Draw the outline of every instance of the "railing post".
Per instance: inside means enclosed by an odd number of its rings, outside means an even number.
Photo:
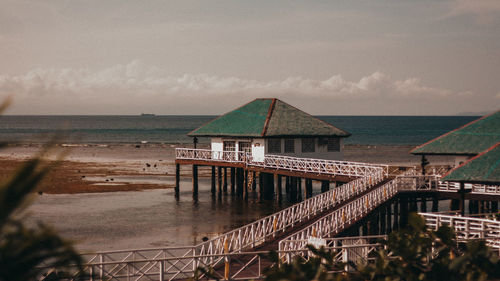
[[[193,248],[193,252],[192,256],[193,256],[192,264],[193,274],[195,273],[197,268],[196,257],[196,250],[197,249]]]
[[[94,275],[93,265],[91,265],[89,269],[89,275],[90,281],[93,281]]]
[[[100,262],[100,267],[99,265],[100,272],[99,274],[100,280],[104,280],[104,268],[103,261],[104,263],[104,258],[103,254],[100,254],[99,260]]]
[[[159,279],[160,281],[164,281],[164,262],[165,261],[161,260],[158,262],[160,263],[159,274]]]

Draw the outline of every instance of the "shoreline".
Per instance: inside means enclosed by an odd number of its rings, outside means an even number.
[[[53,150],[60,151],[69,150],[67,156],[43,179],[36,192],[55,194],[91,193],[100,192],[131,191],[153,189],[169,189],[174,187],[175,164],[175,148],[180,145],[132,144],[101,144],[97,145],[89,144],[76,145],[60,144]],[[350,161],[386,164],[393,166],[415,166],[420,164],[420,157],[408,153],[415,146],[401,145],[344,145],[344,161]],[[37,155],[44,146],[37,144],[13,144],[0,150],[0,180],[4,181],[10,177],[17,167],[21,166],[25,161]],[[451,157],[439,157],[430,161],[434,165],[441,165],[450,161]],[[200,167],[199,177],[210,177],[209,167]],[[181,170],[181,178],[191,176],[191,170],[184,166]],[[208,145],[201,145],[201,148],[208,148]],[[182,147],[189,147],[187,144]]]

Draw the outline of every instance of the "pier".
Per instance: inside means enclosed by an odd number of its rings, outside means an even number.
[[[211,166],[212,191],[219,194],[224,193],[224,186],[229,183],[236,196],[244,196],[246,188],[253,186],[257,180],[263,185],[262,193],[280,190],[274,183],[287,182],[290,190],[298,188],[297,182],[305,182],[306,195],[310,179],[325,182],[337,182],[335,186],[328,189],[322,187],[322,193],[308,198],[278,212],[194,246],[102,252],[85,256],[86,261],[85,268],[89,274],[111,280],[181,280],[192,277],[198,267],[213,268],[214,274],[225,280],[241,280],[262,278],[264,268],[275,266],[262,255],[272,250],[277,251],[283,262],[291,261],[293,257],[298,256],[308,259],[309,255],[306,247],[315,237],[326,243],[327,248],[340,250],[339,259],[344,261],[370,257],[368,253],[381,246],[373,239],[404,226],[409,212],[416,211],[424,215],[429,226],[434,229],[443,224],[454,227],[460,240],[483,238],[495,249],[500,250],[500,222],[482,218],[465,218],[457,214],[424,213],[428,211],[437,212],[439,202],[456,200],[460,202],[449,206],[464,208],[466,201],[473,206],[478,202],[492,210],[497,207],[500,194],[500,187],[475,184],[456,184],[439,181],[439,175],[422,176],[414,168],[394,170],[391,174],[388,166],[354,162],[298,158],[266,155],[264,161],[254,162],[248,154],[230,152],[216,153],[208,150],[192,149],[177,149],[176,154],[176,167],[179,172],[181,164],[192,166],[194,172],[198,166]],[[197,186],[196,173],[193,173],[193,197]],[[225,178],[225,171],[234,171]],[[176,180],[180,179],[180,173],[176,172]],[[271,180],[285,176],[285,180]],[[429,209],[426,202],[432,205]]]
[[[458,244],[473,239],[482,239],[500,255],[500,221],[491,217],[497,213],[500,196],[500,146],[498,135],[490,132],[499,128],[500,111],[477,120],[414,149],[412,153],[422,157],[420,170],[415,167],[390,167],[386,165],[336,160],[342,158],[341,142],[349,133],[313,117],[277,99],[257,99],[220,117],[188,134],[193,137],[194,148],[177,148],[175,152],[175,197],[179,197],[181,168],[186,166],[191,170],[193,201],[198,200],[198,167],[209,167],[212,197],[237,196],[247,201],[250,192],[257,193],[259,201],[288,199],[294,205],[193,246],[101,252],[85,256],[85,271],[91,279],[122,280],[184,280],[199,274],[200,278],[210,279],[199,268],[211,269],[213,275],[224,280],[263,279],[263,269],[278,266],[264,256],[275,250],[281,262],[290,262],[295,258],[306,260],[312,255],[307,248],[308,244],[338,251],[335,260],[345,262],[369,262],[371,252],[384,247],[375,240],[407,225],[409,213],[416,212],[423,216],[429,229],[437,229],[443,224],[455,229]],[[456,169],[429,169],[426,155],[455,155]],[[211,137],[211,149],[196,149],[197,137]],[[313,180],[321,183],[321,192],[313,197]],[[443,203],[449,203],[448,208],[443,208]]]
[[[262,161],[253,161],[251,153],[228,151],[214,151],[203,149],[176,148],[176,175],[175,192],[177,197],[180,190],[180,177],[181,165],[187,165],[192,169],[193,197],[198,198],[198,167],[203,166],[208,166],[212,168],[211,179],[212,186],[211,190],[214,197],[216,192],[221,193],[221,179],[224,178],[224,189],[226,193],[227,177],[231,178],[231,193],[241,197],[248,194],[249,188],[254,190],[259,182],[259,198],[272,199],[275,195],[282,199],[283,177],[285,178],[285,190],[291,197],[293,202],[297,201],[299,196],[302,196],[302,182],[304,182],[304,197],[309,199],[312,195],[312,180],[321,181],[322,193],[330,189],[330,184],[336,185],[351,181],[356,178],[368,176],[368,180],[375,180],[375,177],[381,178],[382,174],[388,175],[389,166],[365,163],[292,157],[277,155],[266,155]]]

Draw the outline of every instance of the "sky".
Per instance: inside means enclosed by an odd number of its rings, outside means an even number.
[[[327,0],[323,1],[239,0],[226,1],[212,0],[191,1],[81,0],[0,0],[0,101],[10,97],[13,101],[6,114],[222,114],[258,97],[276,97],[309,113],[319,115],[453,115],[468,112],[486,112],[500,109],[500,0]]]

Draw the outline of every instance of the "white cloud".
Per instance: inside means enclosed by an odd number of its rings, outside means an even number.
[[[312,114],[324,114],[342,103],[370,103],[374,101],[390,104],[395,101],[404,102],[415,100],[429,100],[467,94],[423,85],[419,78],[410,78],[403,80],[395,80],[388,74],[377,72],[363,77],[358,81],[348,81],[340,75],[334,75],[327,79],[321,80],[299,77],[290,77],[282,80],[266,81],[251,80],[234,77],[221,77],[205,74],[185,74],[179,77],[167,76],[162,69],[145,65],[138,60],[125,65],[119,65],[95,72],[85,69],[35,69],[23,75],[0,75],[0,97],[13,95],[15,103],[10,113],[29,114],[134,114],[145,111],[154,111],[159,114],[214,114],[226,111],[255,97],[277,97],[309,107]],[[396,112],[403,113],[404,108],[398,108]]]
[[[475,17],[478,22],[483,23],[489,23],[498,19],[500,15],[500,1],[496,0],[457,0],[452,3],[451,9],[448,15],[449,16],[471,15]]]

